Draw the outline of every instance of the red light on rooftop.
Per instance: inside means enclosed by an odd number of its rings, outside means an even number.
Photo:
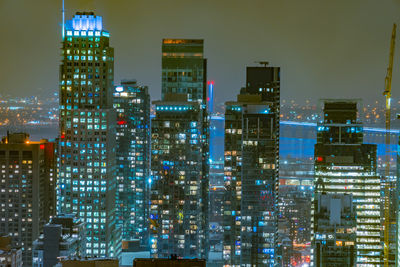
[[[207,101],[210,101],[210,97],[207,97]]]
[[[321,156],[317,157],[317,160],[318,162],[322,162],[323,161],[323,157],[319,157]]]
[[[45,149],[45,145],[44,144],[40,144],[40,149]]]
[[[214,85],[214,81],[209,82],[213,85]]]

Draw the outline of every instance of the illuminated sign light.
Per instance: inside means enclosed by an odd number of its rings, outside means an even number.
[[[102,18],[101,16],[87,15],[75,15],[72,20],[72,26],[74,30],[78,30],[78,31],[82,30],[86,31],[87,30],[97,30],[101,31],[103,28]]]
[[[122,92],[124,90],[122,86],[117,86],[115,90],[118,92]]]
[[[43,149],[41,150],[45,149],[45,145],[44,144],[40,144],[40,149]]]

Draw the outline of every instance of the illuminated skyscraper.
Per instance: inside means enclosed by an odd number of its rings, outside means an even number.
[[[148,247],[148,215],[150,166],[150,98],[147,86],[138,86],[135,80],[123,80],[120,86],[115,86],[113,106],[117,113],[117,180],[118,184],[117,189],[117,212],[118,226],[122,228],[122,236],[123,240],[140,239],[142,246]]]
[[[67,21],[62,46],[62,63],[60,69],[60,139],[59,146],[58,211],[62,213],[75,214],[86,223],[86,256],[91,257],[115,257],[119,255],[121,243],[119,231],[116,226],[116,213],[115,200],[116,196],[115,141],[115,121],[116,115],[112,107],[114,55],[113,49],[109,45],[109,33],[103,28],[102,17],[96,16],[92,12],[75,14],[72,20]]]
[[[381,266],[382,247],[381,242],[381,206],[380,180],[376,172],[376,145],[368,144],[363,144],[363,127],[357,118],[358,104],[356,100],[325,100],[324,107],[324,122],[318,125],[317,140],[315,147],[315,195],[323,193],[332,194],[352,194],[356,212],[356,256],[357,266]],[[312,225],[312,244],[318,240],[313,232],[314,227]]]
[[[208,204],[209,180],[208,176],[209,168],[209,126],[206,101],[207,95],[206,84],[207,78],[206,60],[203,56],[203,40],[173,39],[164,39],[162,45],[162,100],[154,102],[156,106],[156,115],[152,122],[152,181],[150,214],[151,252],[154,257],[167,257],[172,254],[187,258],[206,258],[208,250]]]
[[[246,87],[241,89],[236,102],[227,102],[225,114],[225,183],[226,193],[224,205],[224,243],[223,256],[226,266],[274,266],[274,256],[275,236],[277,232],[277,225],[276,210],[279,162],[279,121],[280,89],[280,67],[247,67]]]
[[[32,244],[35,239],[38,238],[43,229],[43,225],[55,214],[55,200],[54,196],[55,188],[55,166],[54,143],[43,140],[35,142],[29,140],[29,135],[24,133],[16,133],[14,134],[9,134],[0,141],[0,167],[1,171],[0,178],[0,233],[7,233],[11,238],[13,247],[21,247],[24,266],[32,267]]]

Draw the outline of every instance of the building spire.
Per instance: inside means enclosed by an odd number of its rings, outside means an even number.
[[[64,41],[65,31],[65,7],[64,0],[62,0],[62,38]]]

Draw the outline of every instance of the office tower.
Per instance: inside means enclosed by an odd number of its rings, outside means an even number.
[[[147,86],[138,86],[135,80],[123,80],[120,85],[115,88],[113,105],[117,115],[116,137],[117,157],[117,218],[117,225],[121,227],[123,240],[140,239],[142,246],[148,247],[148,219],[149,185],[148,181],[150,178],[150,146],[151,142],[150,137],[150,98]]]
[[[162,100],[154,102],[156,106],[156,115],[152,123],[152,173],[153,179],[151,187],[150,230],[152,236],[150,244],[153,257],[167,257],[171,254],[176,254],[181,257],[198,257],[205,258],[208,254],[208,228],[209,158],[209,122],[207,112],[207,94],[206,85],[207,77],[206,60],[203,56],[203,40],[175,39],[164,39],[162,43]]]
[[[324,193],[329,194],[351,194],[356,211],[357,224],[356,229],[356,244],[357,266],[380,266],[382,253],[381,238],[380,180],[376,172],[376,160],[377,146],[370,144],[363,144],[363,126],[357,118],[358,104],[357,100],[337,100],[324,100],[324,121],[317,126],[317,143],[315,147],[315,178],[314,183],[315,195]],[[312,233],[312,243],[316,238],[315,233]]]
[[[235,102],[226,102],[225,121],[225,182],[226,194],[224,204],[224,246],[223,255],[226,266],[274,266],[274,249],[277,230],[276,210],[279,162],[279,131],[280,67],[248,67],[246,77],[246,87],[242,89]]]
[[[50,222],[44,225],[43,232],[33,244],[33,267],[52,267],[59,262],[60,257],[84,257],[86,249],[85,227],[82,221],[74,215],[70,214],[60,214],[51,219]]]
[[[172,254],[176,254],[180,257],[189,258],[204,258],[206,251],[206,231],[208,226],[205,222],[206,216],[204,206],[208,198],[202,193],[202,184],[205,179],[202,170],[202,125],[201,121],[202,111],[199,102],[188,102],[186,94],[165,95],[164,100],[153,102],[156,107],[156,115],[152,122],[152,173],[153,179],[152,183],[150,215],[151,251],[154,258],[166,258]]]
[[[344,194],[327,194],[324,193],[315,195],[314,226],[314,234],[315,238],[313,242],[313,246],[315,250],[314,266],[320,267],[331,266],[356,266],[356,253],[355,249],[356,237],[356,210],[352,195]]]
[[[116,226],[115,200],[116,196],[115,141],[115,123],[116,115],[112,107],[114,51],[109,44],[109,33],[103,28],[102,17],[96,16],[91,12],[78,13],[65,24],[65,36],[62,43],[62,61],[60,69],[60,123],[58,196],[58,213],[74,213],[86,223],[86,256],[107,257],[118,257],[121,245],[119,230]]]
[[[0,233],[8,233],[12,239],[12,247],[22,247],[24,266],[32,266],[32,243],[40,234],[46,221],[53,215],[48,211],[54,211],[55,201],[53,192],[55,191],[54,182],[55,175],[54,154],[54,143],[43,140],[36,142],[29,140],[29,135],[24,133],[8,134],[3,138],[0,144],[0,165],[1,171],[0,178]]]
[[[3,267],[21,267],[23,266],[22,255],[22,249],[20,248],[16,248],[12,246],[12,241],[10,236],[0,236],[0,266]]]
[[[203,104],[202,109],[205,109],[207,94],[207,61],[204,57],[204,41],[199,39],[163,39],[162,46],[162,99],[164,99],[166,94],[188,94],[188,101],[196,101]]]

